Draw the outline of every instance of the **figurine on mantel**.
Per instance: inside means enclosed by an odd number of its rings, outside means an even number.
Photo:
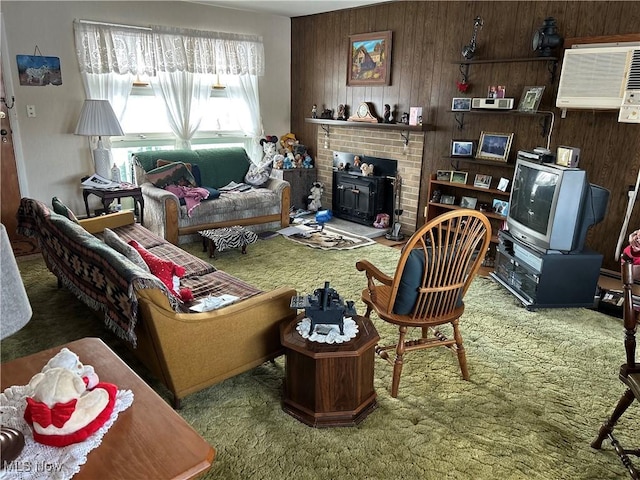
[[[317,117],[317,105],[315,104],[313,104],[311,112],[311,118],[316,119]]]
[[[391,114],[391,108],[389,104],[385,104],[384,106],[383,123],[388,124],[394,123]]]
[[[345,111],[345,105],[341,104],[339,104],[337,114],[337,120],[346,121],[347,119],[347,117]]]

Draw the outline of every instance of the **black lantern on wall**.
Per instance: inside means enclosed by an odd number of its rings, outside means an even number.
[[[554,49],[562,45],[563,39],[558,33],[555,19],[552,17],[547,17],[544,21],[543,25],[533,34],[532,48],[538,55],[544,57],[551,56]]]

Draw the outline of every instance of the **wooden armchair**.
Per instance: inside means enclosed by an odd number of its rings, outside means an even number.
[[[623,285],[623,318],[625,333],[624,343],[626,354],[626,363],[620,366],[619,378],[627,388],[618,402],[609,419],[601,426],[598,436],[591,444],[591,448],[600,449],[605,438],[609,438],[613,447],[631,476],[635,480],[640,479],[640,474],[631,461],[628,455],[640,456],[640,449],[628,450],[622,447],[613,434],[614,427],[619,419],[633,402],[635,400],[640,398],[640,365],[635,361],[636,343],[635,334],[637,325],[638,313],[634,308],[633,301],[633,268],[632,259],[624,255],[621,268]]]
[[[388,276],[366,260],[356,262],[356,268],[367,273],[367,287],[362,293],[362,300],[367,306],[365,316],[369,317],[373,309],[382,320],[399,326],[399,341],[393,345],[375,347],[378,355],[393,365],[392,397],[397,397],[404,356],[407,352],[444,345],[456,351],[464,380],[469,378],[464,347],[458,324],[464,309],[463,298],[486,253],[491,235],[491,225],[486,216],[477,210],[457,209],[441,215],[426,224],[413,234],[404,248],[393,277]],[[434,327],[450,323],[453,327],[453,339],[449,339]],[[407,340],[408,327],[421,327],[421,337],[414,340]],[[388,350],[396,350],[395,362],[389,359]]]

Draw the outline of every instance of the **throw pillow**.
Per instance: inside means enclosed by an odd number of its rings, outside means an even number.
[[[270,177],[273,166],[273,161],[268,161],[260,165],[251,164],[245,176],[245,182],[251,185],[258,187],[262,186]]]
[[[78,219],[71,209],[70,209],[62,202],[58,198],[54,196],[52,199],[52,204],[54,212],[67,218],[75,223],[79,223]]]
[[[103,239],[106,245],[107,245],[123,255],[132,262],[147,272],[151,272],[149,268],[138,251],[128,244],[109,228],[105,228],[103,232]]]
[[[157,187],[162,188],[171,184],[175,185],[196,187],[196,182],[194,176],[184,163],[180,162],[174,162],[154,169],[146,173],[147,182],[148,181]]]
[[[148,266],[152,274],[158,277],[165,285],[172,294],[183,301],[193,300],[193,295],[190,289],[186,288],[180,288],[179,284],[179,280],[186,273],[184,267],[180,266],[169,260],[165,260],[158,257],[144,248],[134,240],[130,240],[128,244],[138,251],[142,258]]]

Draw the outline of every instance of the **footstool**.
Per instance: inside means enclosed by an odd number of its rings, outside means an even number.
[[[220,228],[214,229],[202,230],[198,232],[203,237],[203,251],[209,251],[209,258],[215,258],[215,250],[221,251],[232,248],[241,248],[242,253],[246,254],[246,246],[256,242],[258,237],[255,233],[241,226],[233,226],[231,227]]]

